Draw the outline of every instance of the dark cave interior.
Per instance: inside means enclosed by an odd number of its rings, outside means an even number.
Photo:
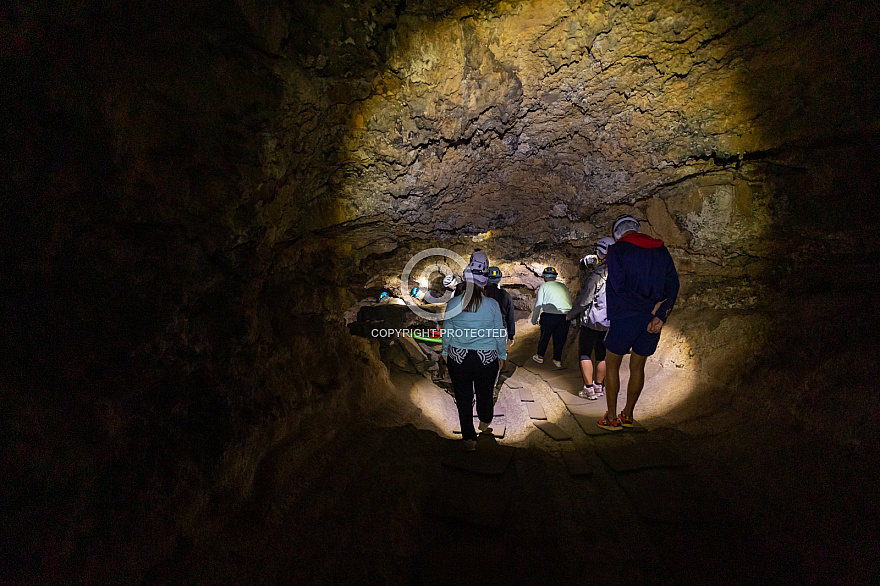
[[[880,6],[849,0],[590,0],[364,0],[260,0],[36,3],[13,0],[0,6],[0,67],[4,80],[0,159],[3,364],[2,376],[4,583],[438,583],[465,578],[527,583],[550,579],[590,581],[622,564],[639,583],[877,583],[880,404],[878,340],[880,123]],[[499,454],[514,454],[505,473],[487,480],[457,476],[440,462],[458,444],[439,414],[450,402],[397,347],[367,335],[368,327],[419,325],[415,314],[384,309],[374,301],[383,290],[401,296],[407,259],[434,247],[464,256],[481,247],[502,270],[521,319],[531,310],[542,267],[552,265],[577,290],[578,261],[624,212],[669,246],[681,278],[681,293],[657,357],[652,399],[643,412],[651,444],[667,446],[691,463],[679,493],[726,503],[720,517],[697,523],[646,521],[639,490],[666,485],[617,481],[597,456],[617,441],[580,434],[569,443],[551,441],[529,423],[490,445]],[[572,446],[594,460],[594,476],[575,479],[561,464]],[[455,514],[436,514],[437,503],[456,490],[472,496]]]

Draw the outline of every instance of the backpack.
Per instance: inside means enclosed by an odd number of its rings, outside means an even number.
[[[600,278],[590,304],[583,313],[581,319],[581,324],[594,330],[601,331],[609,330],[610,324],[607,313],[606,283],[607,281],[607,268],[604,266],[596,269],[595,273],[599,274]]]

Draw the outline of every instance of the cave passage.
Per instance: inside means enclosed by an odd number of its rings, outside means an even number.
[[[880,404],[878,343],[880,122],[880,7],[853,0],[479,0],[228,0],[220,3],[69,0],[60,6],[13,0],[0,7],[0,73],[3,79],[0,233],[2,489],[3,583],[231,583],[390,584],[591,582],[613,577],[639,583],[877,583]],[[653,356],[631,430],[607,433],[595,425],[605,402],[577,398],[581,377],[575,327],[569,332],[560,369],[533,361],[539,331],[528,320],[548,265],[576,298],[587,276],[579,264],[623,213],[668,247],[681,281],[680,294]],[[460,272],[476,249],[486,252],[514,306],[517,333],[494,397],[496,417],[471,454],[462,449],[455,406],[433,340],[446,276]],[[428,332],[422,341],[398,333],[405,328]]]

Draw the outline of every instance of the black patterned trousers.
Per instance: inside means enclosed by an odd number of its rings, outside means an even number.
[[[448,352],[447,363],[458,412],[463,439],[477,439],[477,434],[473,424],[472,405],[476,394],[476,409],[479,419],[486,423],[491,423],[494,414],[493,395],[494,384],[499,371],[498,356],[494,350],[466,350],[450,347]]]

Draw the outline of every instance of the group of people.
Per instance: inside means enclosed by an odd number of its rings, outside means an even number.
[[[567,336],[570,321],[578,319],[580,323],[579,344],[580,363],[584,384],[579,396],[592,400],[606,396],[607,412],[598,422],[599,427],[614,431],[634,426],[633,411],[644,386],[644,371],[647,360],[656,350],[662,329],[677,298],[680,283],[672,258],[662,241],[641,233],[639,221],[630,215],[622,215],[612,224],[612,237],[603,237],[596,244],[596,254],[583,257],[580,265],[586,269],[594,260],[596,267],[588,276],[577,304],[572,306],[567,289],[555,280],[558,273],[550,266],[543,273],[545,282],[539,289],[532,320],[533,325],[540,318],[541,332],[535,362],[542,363],[551,337],[554,345],[554,366],[560,367],[563,346]],[[630,354],[626,405],[617,413],[617,402],[620,386],[620,369],[623,357]],[[591,355],[595,358],[596,365],[594,370]]]
[[[607,265],[605,261],[608,249],[615,241],[610,237],[604,237],[597,242],[595,255],[588,255],[581,259],[580,267],[589,273],[577,303],[573,307],[569,293],[565,285],[556,281],[557,271],[552,267],[548,267],[543,271],[544,284],[539,288],[532,318],[533,325],[540,322],[540,335],[537,352],[532,358],[536,363],[543,363],[544,355],[551,340],[554,348],[553,363],[558,368],[562,367],[561,358],[564,345],[568,335],[570,321],[577,319],[580,325],[579,342],[580,365],[584,383],[583,389],[579,393],[580,397],[595,400],[604,394],[603,384],[606,372],[606,351],[604,339],[609,327],[605,289],[607,281]],[[596,362],[595,374],[591,360],[594,350]],[[592,264],[598,265],[590,272]]]
[[[584,382],[580,396],[592,400],[606,396],[607,412],[597,423],[602,428],[615,431],[634,426],[633,411],[644,385],[644,371],[647,360],[656,350],[662,329],[677,298],[680,283],[672,258],[662,241],[641,233],[639,221],[630,215],[622,215],[612,224],[612,236],[601,238],[596,244],[596,254],[584,257],[580,264],[585,270],[595,264],[588,276],[577,304],[573,305],[567,287],[557,280],[558,272],[549,266],[542,273],[545,282],[539,287],[531,322],[540,324],[540,336],[534,361],[541,363],[552,339],[554,366],[562,368],[562,353],[571,322],[578,319],[580,364]],[[464,271],[462,283],[450,277],[443,284],[456,293],[446,306],[442,353],[447,365],[457,406],[465,449],[471,451],[476,448],[477,428],[481,432],[489,429],[494,415],[493,390],[515,335],[515,321],[511,296],[498,286],[502,276],[499,267],[489,267],[485,252],[475,251]],[[626,404],[617,412],[621,363],[627,353],[630,357]],[[475,398],[479,422],[476,429],[473,424],[472,407]],[[473,286],[471,296],[461,295],[469,281]]]

